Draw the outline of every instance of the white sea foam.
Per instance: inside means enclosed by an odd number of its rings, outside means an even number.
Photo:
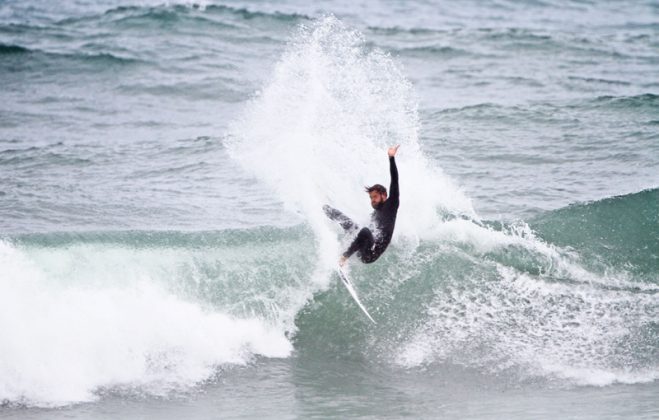
[[[637,383],[650,382],[659,378],[659,367],[644,359],[650,337],[643,337],[638,334],[656,319],[656,297],[651,293],[638,293],[631,283],[627,289],[605,287],[606,279],[598,284],[563,282],[554,282],[547,278],[536,278],[497,263],[498,280],[476,279],[464,280],[437,293],[435,301],[428,307],[426,321],[398,351],[396,359],[399,364],[410,367],[433,363],[450,362],[494,372],[498,372],[512,368],[526,375],[560,379],[578,385],[608,385],[614,383]]]
[[[257,317],[240,318],[215,310],[206,310],[198,303],[185,300],[166,290],[160,280],[139,265],[140,257],[115,259],[102,253],[74,251],[78,258],[68,261],[51,258],[48,251],[39,251],[37,257],[4,242],[0,242],[0,329],[3,333],[0,343],[0,401],[20,402],[40,406],[55,406],[96,399],[98,389],[118,387],[137,387],[147,393],[158,395],[191,387],[211,377],[217,367],[229,364],[245,364],[256,355],[271,357],[286,357],[293,350],[282,329]],[[172,266],[161,263],[160,270],[164,276],[172,275]],[[92,271],[96,277],[85,283],[85,271]],[[102,283],[103,277],[116,278],[116,282]],[[103,262],[109,261],[117,265],[114,269]],[[110,254],[119,250],[105,249]],[[142,252],[141,259],[149,261]]]

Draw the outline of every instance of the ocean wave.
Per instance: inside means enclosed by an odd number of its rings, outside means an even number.
[[[380,27],[382,26],[368,26],[367,29],[372,32],[378,34],[393,35],[406,34],[419,35],[442,34],[454,33],[459,31],[462,29],[457,29],[449,31],[447,30],[437,29],[418,27],[409,28],[398,26]]]
[[[288,357],[293,349],[286,335],[294,330],[292,317],[310,295],[307,244],[298,231],[266,230],[215,233],[123,232],[75,233],[71,232],[17,236],[0,241],[0,320],[8,345],[2,347],[0,357],[6,363],[0,364],[0,401],[31,406],[59,406],[98,399],[104,389],[132,389],[139,393],[160,396],[187,391],[210,379],[224,366],[243,365],[258,357]]]
[[[71,283],[78,276],[59,269],[47,261],[56,255],[74,257],[75,251],[22,250],[0,242],[1,290],[0,321],[7,341],[3,348],[0,381],[0,401],[33,406],[60,406],[98,399],[96,389],[131,384],[153,395],[166,395],[177,389],[187,389],[208,378],[219,364],[246,364],[254,354],[283,358],[291,352],[290,345],[282,333],[255,318],[238,318],[219,311],[208,311],[159,287],[145,271],[136,266],[123,273],[131,277],[133,284],[111,282],[98,287],[100,272],[92,272],[87,286],[77,287]],[[87,257],[102,256],[89,249],[75,248]],[[84,264],[74,263],[70,268],[84,269]],[[106,248],[109,257],[119,251]],[[73,262],[61,261],[65,266]]]
[[[453,57],[474,56],[479,55],[463,49],[446,46],[432,45],[426,46],[416,46],[401,48],[390,48],[389,51],[395,55],[417,55],[424,56],[428,55],[433,56],[437,56],[447,58]]]
[[[145,64],[144,60],[132,57],[123,56],[108,52],[96,53],[91,53],[83,51],[67,52],[56,52],[32,48],[20,53],[4,54],[5,59],[0,62],[0,71],[16,74],[23,72],[39,72],[40,76],[51,77],[61,72],[67,74],[88,72],[93,73],[116,71],[118,67],[127,67]]]
[[[100,17],[91,17],[86,19],[98,19],[124,29],[128,28],[147,29],[150,25],[155,24],[161,26],[173,27],[180,26],[186,23],[192,25],[196,28],[204,27],[204,25],[209,25],[216,28],[235,29],[237,26],[228,21],[213,19],[211,13],[204,12],[194,13],[194,10],[184,6],[163,6],[146,8],[145,7],[121,7],[107,11]]]
[[[218,16],[232,17],[241,20],[249,20],[262,19],[286,22],[294,22],[302,20],[310,20],[311,18],[303,14],[274,11],[262,11],[224,5],[207,5],[203,6],[195,3],[185,3],[181,4],[171,4],[155,6],[121,6],[106,10],[98,14],[63,19],[57,22],[57,26],[66,26],[83,22],[98,21],[123,25],[136,23],[157,22],[162,24],[173,23],[187,19],[194,23],[207,23],[228,28],[236,28],[236,24],[230,21],[212,19]]]
[[[4,44],[0,44],[0,55],[11,54],[22,54],[31,52],[31,50],[27,48],[18,45]]]
[[[614,85],[629,86],[632,84],[626,81],[620,80],[609,79],[599,78],[586,77],[574,76],[569,76],[568,79],[571,80],[581,81],[589,83],[599,83],[609,85]]]
[[[29,405],[54,406],[97,399],[103,390],[130,389],[150,395],[185,392],[217,375],[224,366],[248,363],[256,357],[289,357],[294,349],[297,356],[367,358],[409,369],[435,369],[444,364],[472,367],[484,375],[510,375],[513,382],[536,378],[558,384],[595,385],[650,382],[659,376],[650,354],[657,345],[652,326],[657,314],[658,281],[624,264],[590,265],[598,256],[569,241],[574,235],[598,248],[598,227],[631,213],[642,214],[617,227],[632,232],[652,231],[652,206],[659,189],[550,212],[532,224],[537,232],[522,224],[502,226],[449,216],[420,241],[411,241],[403,230],[379,262],[372,265],[352,264],[350,272],[364,302],[379,324],[372,326],[356,307],[331,270],[318,270],[320,252],[313,229],[307,224],[286,228],[268,227],[199,232],[149,231],[53,232],[6,236],[0,242],[0,309],[0,324],[12,345],[4,348],[1,358],[21,367],[21,378],[5,371],[0,377],[0,400]],[[28,339],[51,348],[49,353],[26,353]],[[87,344],[74,360],[65,356],[80,339]],[[651,246],[636,250],[651,259],[654,252]],[[58,340],[51,341],[45,331],[58,330]],[[583,217],[584,209],[607,217]],[[8,322],[22,319],[20,332]],[[40,370],[30,369],[28,361],[42,365]],[[620,244],[628,242],[624,234],[617,240]],[[578,222],[590,229],[574,229]]]
[[[430,118],[439,117],[456,114],[460,115],[461,118],[484,120],[510,121],[508,122],[521,121],[552,122],[573,120],[573,118],[565,118],[560,115],[560,106],[552,104],[537,104],[525,107],[519,106],[514,106],[492,103],[480,103],[461,107],[453,108],[446,108],[434,110],[429,113]],[[536,83],[531,79],[525,79],[525,83]],[[554,112],[547,112],[548,109]]]
[[[603,106],[619,108],[634,109],[640,109],[647,108],[651,110],[656,110],[659,106],[659,95],[648,93],[630,96],[600,96],[590,102],[597,106]]]
[[[239,8],[223,5],[209,5],[206,9],[210,11],[217,11],[237,15],[245,19],[263,18],[272,19],[288,22],[294,22],[302,20],[311,20],[311,17],[300,13],[290,13],[275,11],[269,12],[252,10],[245,8]]]
[[[46,167],[51,165],[56,166],[83,166],[90,165],[94,162],[91,158],[79,156],[68,151],[62,142],[50,144],[42,146],[33,146],[22,148],[8,148],[0,150],[0,166],[21,166],[28,165]]]
[[[656,299],[659,289],[656,279],[620,268],[589,267],[588,256],[568,247],[562,248],[535,237],[532,231],[524,229],[518,233],[502,231],[500,235],[491,234],[497,245],[484,253],[475,251],[485,243],[482,230],[469,247],[454,250],[438,247],[435,256],[428,259],[423,254],[414,256],[425,267],[403,282],[398,288],[421,282],[418,277],[435,282],[433,287],[427,287],[418,303],[407,302],[407,308],[421,304],[424,309],[419,317],[402,330],[388,324],[389,332],[402,335],[394,361],[408,368],[435,369],[447,364],[463,366],[515,381],[549,382],[559,386],[651,382],[659,377],[659,367],[651,356],[658,343],[654,331],[659,310]],[[430,263],[436,258],[442,258],[442,264]],[[439,257],[447,252],[451,257]],[[433,296],[429,303],[427,294]]]
[[[608,198],[596,202],[574,204],[565,208],[540,215],[530,221],[535,230],[546,240],[561,246],[569,246],[590,257],[605,260],[608,265],[646,276],[657,276],[656,270],[659,265],[659,240],[657,236],[657,226],[659,226],[659,216],[657,212],[657,203],[659,203],[659,189],[654,188],[627,195]],[[659,282],[659,277],[654,280]]]
[[[501,40],[526,41],[532,41],[539,44],[548,45],[555,42],[555,40],[551,35],[542,33],[537,33],[526,29],[518,28],[496,29],[482,28],[477,30],[484,39],[500,41]]]
[[[330,357],[336,353],[353,357],[366,357],[412,369],[423,367],[424,371],[439,369],[447,365],[462,366],[479,371],[481,375],[505,376],[512,382],[548,382],[556,386],[590,385],[603,386],[615,383],[644,383],[659,379],[659,369],[652,355],[658,345],[654,331],[659,310],[656,298],[659,293],[659,279],[624,264],[601,265],[602,260],[593,253],[583,253],[581,248],[551,243],[524,223],[496,228],[462,219],[453,219],[438,227],[435,240],[423,240],[411,249],[400,243],[384,256],[380,265],[353,267],[352,275],[365,304],[378,322],[377,326],[371,327],[338,286],[319,293],[296,320],[299,330],[294,340],[297,351],[308,357]],[[633,218],[639,224],[619,225],[620,229],[657,231]],[[656,243],[654,248],[642,250],[651,265]],[[574,226],[568,224],[560,228],[564,235],[571,235]],[[586,219],[582,223],[597,231],[596,220]],[[626,201],[648,199],[646,191]],[[644,212],[651,212],[651,203],[646,203]],[[600,239],[591,234],[590,240],[596,243]]]
[[[97,63],[106,65],[109,64],[130,65],[140,63],[144,63],[144,61],[142,60],[130,57],[123,57],[115,54],[104,52],[106,53],[86,53],[64,54],[58,54],[61,56],[70,59],[79,60]]]

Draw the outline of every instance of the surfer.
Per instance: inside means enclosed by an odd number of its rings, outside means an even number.
[[[339,261],[339,265],[343,265],[350,256],[356,252],[362,263],[371,263],[377,260],[384,252],[392,239],[399,203],[399,196],[398,173],[395,161],[395,155],[399,147],[397,145],[388,149],[391,181],[388,197],[386,188],[379,184],[364,188],[370,197],[371,205],[374,209],[371,220],[375,232],[366,227],[360,229],[354,222],[340,211],[327,205],[323,207],[325,214],[332,220],[337,221],[346,232],[353,232],[359,230],[358,234],[349,247],[342,255]]]

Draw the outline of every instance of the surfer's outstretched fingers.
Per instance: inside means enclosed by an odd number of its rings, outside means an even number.
[[[398,145],[390,147],[388,150],[388,155],[391,157],[395,156],[399,147],[400,147],[400,144],[398,144]]]

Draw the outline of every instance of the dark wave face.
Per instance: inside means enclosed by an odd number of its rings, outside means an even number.
[[[539,216],[532,221],[531,225],[544,240],[560,246],[573,248],[590,260],[598,260],[603,265],[627,271],[641,276],[656,277],[659,266],[659,238],[656,233],[659,225],[659,214],[656,210],[659,202],[659,190],[653,189],[630,195],[610,198],[595,203],[577,204]]]
[[[657,411],[659,288],[659,110],[656,1],[606,1],[322,2],[163,1],[102,0],[98,2],[9,0],[0,5],[0,416],[132,417],[134,408],[177,416],[192,406],[197,416],[303,418],[363,417],[466,418],[652,417]],[[351,241],[320,210],[327,203],[367,226],[371,209],[362,185],[389,184],[386,148],[401,144],[396,160],[400,174],[401,203],[392,244],[378,262],[367,266],[350,259],[348,271],[377,326],[370,325],[338,281],[335,262]],[[33,407],[65,407],[56,412]]]

